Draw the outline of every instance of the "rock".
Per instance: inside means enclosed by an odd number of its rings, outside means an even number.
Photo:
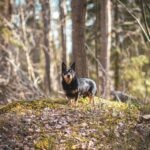
[[[144,115],[142,116],[142,120],[146,121],[150,121],[150,114],[146,115]]]

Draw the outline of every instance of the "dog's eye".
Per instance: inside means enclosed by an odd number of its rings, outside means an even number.
[[[72,73],[72,70],[70,68],[69,73]]]

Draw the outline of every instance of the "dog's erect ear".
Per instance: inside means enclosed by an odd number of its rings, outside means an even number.
[[[62,72],[66,70],[66,65],[63,61],[62,64]]]
[[[75,72],[75,62],[71,65],[71,70],[72,68]]]

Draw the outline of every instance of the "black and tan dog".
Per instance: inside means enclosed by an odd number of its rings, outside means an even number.
[[[62,63],[62,85],[66,95],[68,99],[70,104],[72,105],[73,102],[72,101],[74,100],[76,106],[78,102],[78,97],[81,96],[85,97],[89,97],[89,102],[93,104],[94,106],[94,97],[95,95],[97,90],[96,83],[92,80],[88,78],[77,78],[75,70],[75,64],[74,62],[68,70],[65,64],[66,63]]]

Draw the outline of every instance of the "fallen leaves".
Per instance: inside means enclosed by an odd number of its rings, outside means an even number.
[[[137,108],[133,106],[129,106],[126,104],[99,99],[97,99],[95,108],[83,103],[76,108],[68,108],[68,106],[63,103],[51,102],[44,100],[17,104],[5,113],[1,114],[0,123],[0,149],[8,148],[33,149],[56,149],[60,150],[67,149],[88,149],[92,150],[97,149],[119,149],[123,148],[123,144],[127,146],[129,145],[136,149],[137,144],[136,142],[130,141],[128,137],[136,135],[137,136],[138,132],[134,132],[134,128],[138,122],[139,112]]]

